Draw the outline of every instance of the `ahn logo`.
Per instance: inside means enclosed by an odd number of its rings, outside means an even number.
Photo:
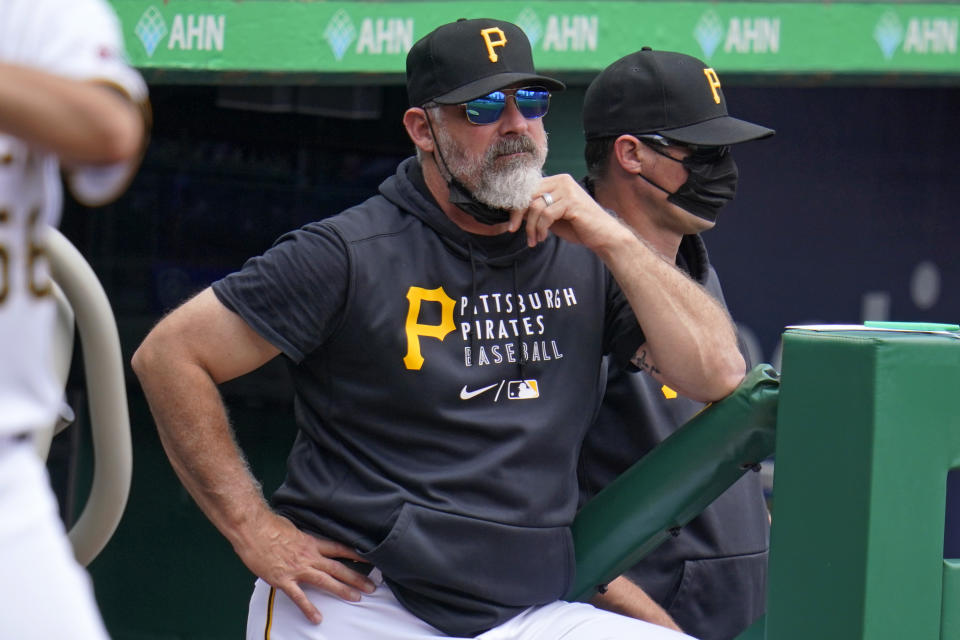
[[[890,60],[903,40],[903,27],[898,15],[894,11],[889,11],[882,15],[875,26],[873,35],[875,40],[883,53],[885,59]]]
[[[533,9],[526,7],[516,17],[515,22],[526,34],[531,45],[535,50],[538,46],[545,51],[575,52],[582,51],[596,51],[599,38],[599,19],[597,15],[548,14],[544,24]]]
[[[338,9],[326,25],[323,35],[337,61],[341,61],[356,41],[355,53],[371,55],[404,55],[412,47],[414,40],[414,19],[401,17],[379,18],[364,18],[360,23],[359,28],[355,25],[349,13],[344,9]]]
[[[152,57],[161,43],[166,39],[166,48],[172,50],[224,51],[226,20],[226,15],[192,14],[175,14],[169,26],[160,10],[152,4],[143,13],[135,26],[134,31],[143,45],[148,57]]]
[[[168,32],[167,26],[163,16],[157,8],[151,5],[147,8],[138,21],[134,29],[135,33],[143,45],[148,57],[152,57],[158,45]]]
[[[694,28],[693,35],[700,46],[705,58],[710,59],[721,44],[725,53],[746,54],[778,54],[780,47],[781,22],[779,17],[754,16],[750,17],[731,17],[725,24],[713,10],[707,10],[701,17]]]
[[[332,16],[323,33],[324,38],[328,43],[337,61],[341,61],[352,43],[356,38],[357,31],[349,15],[346,10],[340,9]]]
[[[878,20],[875,26],[873,35],[886,60],[892,60],[898,49],[907,54],[953,54],[957,53],[958,23],[957,18],[931,17],[910,17],[904,25],[897,13],[891,10],[884,13]]]

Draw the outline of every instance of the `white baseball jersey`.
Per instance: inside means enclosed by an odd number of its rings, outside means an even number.
[[[55,314],[48,269],[41,243],[46,226],[59,224],[62,196],[58,158],[53,154],[32,148],[0,130],[0,437],[47,426],[53,422],[63,392],[56,385],[51,368],[50,348]],[[0,0],[0,62],[32,67],[71,78],[105,83],[128,94],[135,102],[146,104],[146,87],[140,75],[124,61],[119,25],[111,8],[102,0]],[[116,197],[126,186],[137,164],[119,166],[74,168],[66,178],[77,200],[90,205],[102,204]]]

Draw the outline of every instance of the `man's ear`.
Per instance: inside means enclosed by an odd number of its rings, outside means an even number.
[[[625,134],[620,136],[615,140],[612,154],[621,170],[634,175],[642,173],[643,169],[643,144],[633,135]]]
[[[427,119],[426,111],[422,108],[416,107],[411,107],[405,113],[403,119],[403,123],[408,135],[414,144],[425,153],[432,153],[435,149],[433,137]]]

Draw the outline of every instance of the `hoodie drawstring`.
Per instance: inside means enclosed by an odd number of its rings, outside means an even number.
[[[476,328],[476,306],[478,298],[477,281],[477,267],[473,244],[467,241],[467,247],[471,269],[471,298],[469,306],[470,338],[470,351],[474,359],[478,358]],[[519,328],[522,324],[520,313],[519,296],[519,261],[515,259],[512,263],[513,279],[513,292],[514,302],[513,306],[515,326]],[[514,336],[514,344],[517,355],[517,360],[519,379],[524,381],[524,365],[529,361],[529,356],[523,349],[523,345],[518,328]]]
[[[527,353],[523,351],[519,330],[515,334],[515,347],[517,351],[518,368],[520,380],[524,380],[524,365],[528,358]],[[517,300],[519,295],[518,291],[519,273],[518,261],[514,260],[513,265],[513,289],[514,299]],[[519,311],[519,303],[514,304],[514,315],[517,327],[522,326]]]
[[[471,289],[470,312],[470,353],[475,362],[478,357],[476,346],[476,329],[475,320],[477,296],[477,276],[476,261],[472,243],[468,242],[467,246],[471,268]]]

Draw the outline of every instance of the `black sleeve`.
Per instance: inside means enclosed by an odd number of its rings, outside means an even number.
[[[214,292],[222,303],[240,316],[258,333],[295,362],[299,362],[324,342],[337,328],[347,296],[349,271],[348,253],[342,239],[327,225],[321,222],[308,225],[302,229],[285,234],[264,255],[248,260],[241,269],[212,284]]]

